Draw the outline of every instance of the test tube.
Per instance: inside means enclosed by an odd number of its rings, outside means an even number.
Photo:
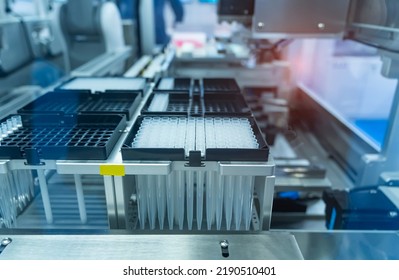
[[[153,230],[155,229],[156,219],[156,209],[157,204],[156,191],[156,182],[155,184],[156,179],[156,175],[147,175],[147,201],[148,213],[149,219],[150,229]]]
[[[1,125],[1,133],[2,139],[5,139],[8,135],[9,134],[8,131],[7,122],[2,122]]]
[[[251,221],[252,217],[253,197],[254,186],[253,184],[254,180],[254,176],[244,176],[244,181],[245,183],[243,193],[244,193],[243,200],[243,218],[245,229],[245,230],[249,230],[250,228]]]
[[[0,198],[1,196],[0,203],[0,215],[2,218],[3,223],[6,228],[11,228],[13,224],[13,222],[14,216],[15,216],[16,219],[16,214],[14,215],[13,212],[13,205],[14,207],[12,196],[10,192],[11,187],[10,184],[7,174],[0,174]]]
[[[234,209],[235,229],[238,230],[240,229],[241,223],[242,218],[244,193],[243,194],[244,176],[237,176],[237,181],[235,186],[234,195]]]
[[[163,230],[164,226],[165,213],[166,209],[166,195],[165,180],[165,176],[161,175],[157,175],[157,199],[158,215],[159,225],[161,230]]]
[[[187,217],[188,229],[192,231],[193,215],[194,193],[194,178],[195,174],[194,171],[186,171],[187,192],[186,194],[187,196]]]
[[[147,217],[147,208],[148,210],[147,203],[147,196],[146,192],[147,188],[146,184],[147,180],[146,175],[137,175],[137,185],[136,183],[137,189],[137,197],[138,205],[139,217],[140,227],[143,231],[145,229],[145,225]]]
[[[224,208],[225,212],[226,226],[227,230],[231,230],[232,215],[233,209],[234,189],[234,176],[226,176],[226,183],[224,193]]]
[[[14,126],[18,129],[22,127],[22,119],[20,115],[14,115],[16,116],[12,116],[11,120],[12,119],[13,126]]]
[[[8,134],[12,134],[14,130],[13,128],[13,124],[11,118],[6,120],[7,130]]]
[[[176,193],[175,202],[176,200],[175,209],[176,217],[179,227],[180,231],[181,230],[183,229],[184,221],[184,213],[185,191],[184,172],[182,171],[177,171]]]
[[[177,172],[173,171],[168,175],[167,180],[167,187],[166,185],[167,191],[167,205],[168,217],[169,229],[171,230],[173,229],[174,221],[175,193],[176,192],[175,187],[175,177],[176,173]]]
[[[222,219],[224,191],[224,176],[219,176],[218,184],[216,186],[216,212],[215,210],[216,218],[216,226],[217,230],[220,230],[221,229]]]
[[[208,173],[207,171],[206,186],[206,205],[207,225],[207,230],[211,230],[215,215],[215,208],[216,190],[214,182],[215,178],[215,172],[211,171],[209,171]]]
[[[19,170],[16,170],[10,173],[10,180],[13,187],[12,188],[12,196],[14,200],[14,202],[17,208],[21,211],[24,209],[28,201],[25,197],[23,188],[24,186],[21,181],[20,172],[17,171]]]
[[[196,196],[197,194],[196,204],[197,208],[196,210],[197,226],[198,230],[201,230],[203,215],[203,200],[204,194],[204,172],[202,171],[197,171],[197,189]]]

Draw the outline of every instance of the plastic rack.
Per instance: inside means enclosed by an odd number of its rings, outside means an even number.
[[[141,94],[137,92],[117,92],[109,93],[109,92],[93,94],[87,91],[77,91],[68,91],[50,92],[30,103],[18,111],[18,113],[25,114],[57,114],[61,115],[82,114],[125,114],[128,120],[132,117],[140,102],[141,98]]]
[[[81,159],[86,160],[107,159],[107,158],[126,126],[126,117],[121,115],[79,115],[75,116],[43,115],[22,115],[22,126],[11,133],[2,139],[0,147],[0,159],[26,159],[28,164],[35,165],[40,164],[40,159],[66,159],[77,160]]]

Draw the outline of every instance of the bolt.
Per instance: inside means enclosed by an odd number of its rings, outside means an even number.
[[[265,24],[262,22],[258,22],[257,26],[259,30],[260,29],[264,29],[263,28]]]
[[[221,248],[226,249],[228,248],[229,244],[230,243],[226,240],[224,240],[220,242],[220,244]]]
[[[321,22],[317,24],[318,29],[320,30],[324,30],[326,26],[325,25],[325,24]]]
[[[0,243],[2,246],[6,246],[10,244],[12,241],[12,239],[7,237],[7,238],[2,239]]]

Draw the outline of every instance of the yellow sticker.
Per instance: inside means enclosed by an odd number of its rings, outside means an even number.
[[[100,168],[100,175],[107,176],[125,176],[125,170],[124,165],[112,165],[108,164],[106,165],[101,165]]]

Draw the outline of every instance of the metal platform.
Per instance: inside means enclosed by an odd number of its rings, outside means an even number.
[[[264,260],[269,259],[279,259],[300,260],[302,256],[293,235],[286,233],[268,234],[217,234],[195,235],[89,235],[12,235],[8,236],[0,235],[0,240],[6,237],[11,238],[12,242],[0,253],[0,259],[6,260],[54,260],[58,259],[67,260],[99,260],[103,259],[110,260],[115,259],[119,260],[128,259],[147,260],[156,259],[160,260],[177,259],[212,260],[220,260],[224,259],[233,260],[258,259]],[[229,257],[223,257],[220,242],[226,239],[229,244],[228,249]]]

